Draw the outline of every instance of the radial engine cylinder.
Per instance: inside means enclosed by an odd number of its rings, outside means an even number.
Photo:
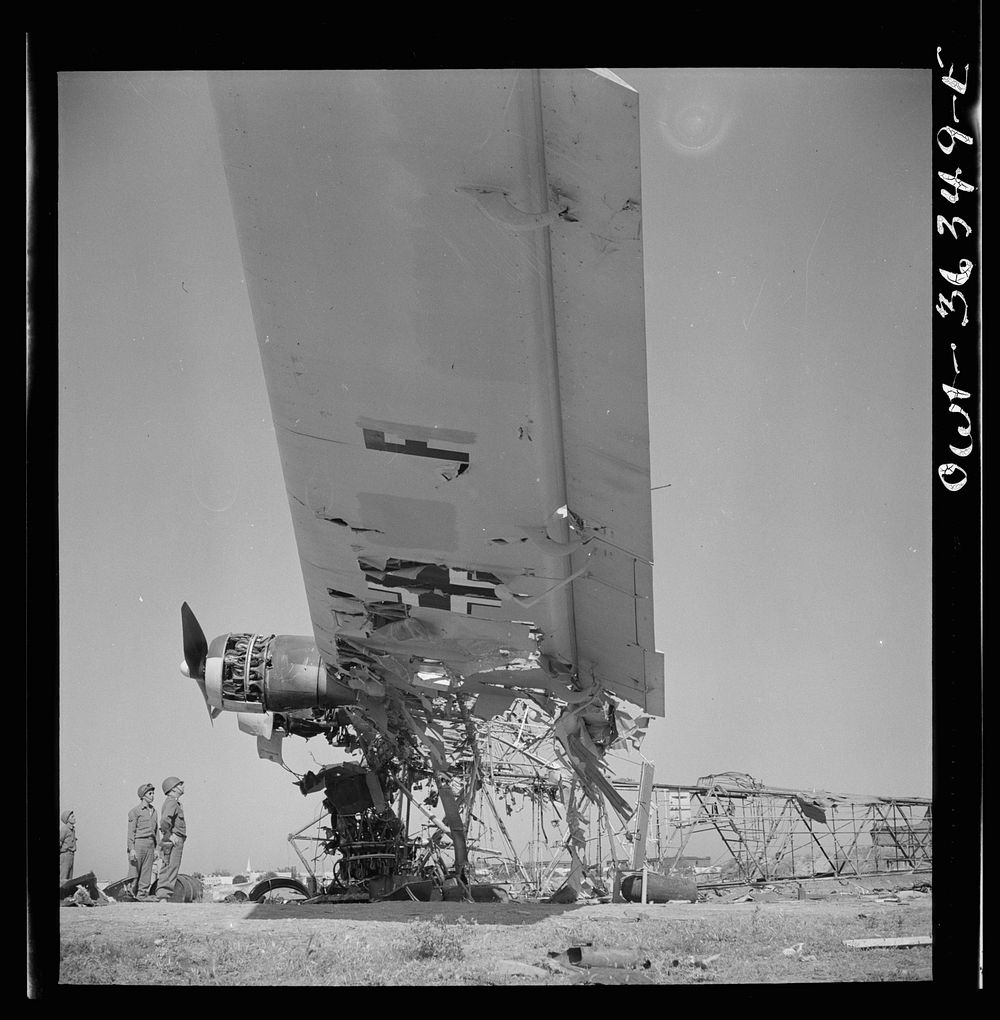
[[[325,709],[352,702],[355,695],[328,672],[312,637],[301,636],[231,633],[214,639],[209,647],[205,675],[207,697],[212,707],[227,711],[258,713],[269,711],[288,711],[318,707]]]

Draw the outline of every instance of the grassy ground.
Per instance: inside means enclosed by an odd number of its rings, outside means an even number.
[[[819,902],[672,904],[663,906],[613,905],[545,909],[528,904],[505,904],[502,908],[450,903],[381,905],[378,918],[366,919],[365,911],[303,905],[239,908],[210,904],[157,906],[127,905],[64,911],[61,940],[60,984],[332,985],[448,985],[614,983],[694,984],[930,980],[931,948],[857,950],[843,946],[843,939],[930,935],[930,897],[918,902],[883,904],[862,897],[840,896]],[[594,950],[632,951],[639,966],[626,969],[583,969],[552,956],[587,944]]]

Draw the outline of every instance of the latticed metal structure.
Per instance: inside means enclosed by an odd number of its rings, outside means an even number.
[[[832,877],[844,878],[932,871],[932,809],[930,798],[871,797],[771,787],[743,773],[728,772],[703,777],[694,785],[652,783],[652,765],[642,767],[645,782],[601,778],[602,798],[591,801],[553,736],[551,722],[530,704],[520,700],[485,720],[463,712],[465,742],[451,749],[461,777],[459,801],[468,836],[469,861],[478,880],[506,883],[516,895],[543,896],[558,888],[572,869],[577,881],[607,891],[613,873],[647,867],[664,875],[695,872],[697,882],[705,887]],[[422,803],[416,787],[407,792],[405,831],[434,858],[446,830],[434,811],[433,797]],[[308,872],[315,872],[324,841],[301,830],[290,838]],[[615,759],[636,749],[640,733],[634,742],[617,741]],[[425,839],[411,833],[411,806],[414,820],[426,830]],[[296,844],[313,844],[311,862]],[[705,843],[713,845],[706,861]],[[398,812],[404,817],[402,792]],[[700,853],[689,852],[693,840]]]
[[[860,877],[893,872],[929,872],[932,868],[932,804],[929,798],[871,797],[769,787],[749,776],[734,772],[703,777],[693,786],[662,784],[653,785],[645,857],[650,867],[667,874],[683,868],[688,860],[684,854],[693,836],[707,832],[717,837],[722,853],[712,856],[718,863],[701,876],[703,884],[730,884],[826,877]],[[620,788],[638,791],[638,783],[618,783]]]
[[[539,897],[561,885],[572,866],[577,881],[601,883],[603,862],[620,858],[633,835],[628,831],[636,807],[603,771],[579,774],[555,737],[553,723],[535,703],[509,696],[506,705],[483,719],[459,705],[454,726],[442,732],[456,778],[456,801],[464,822],[473,879],[505,883],[518,895]],[[415,854],[432,867],[450,842],[437,810],[439,787],[426,778],[400,792],[395,814],[404,822],[401,838],[413,844]],[[343,866],[331,858],[326,815],[322,815],[288,838],[310,877]],[[619,752],[640,740],[640,729],[623,710],[618,712],[615,738]]]

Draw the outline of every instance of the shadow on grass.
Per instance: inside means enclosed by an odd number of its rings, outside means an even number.
[[[255,906],[246,916],[247,920],[275,921],[328,920],[377,921],[406,923],[416,919],[444,918],[445,923],[456,923],[462,918],[485,925],[530,925],[578,909],[579,905],[509,902],[503,903],[423,902],[405,902],[308,904],[304,903],[262,903]]]

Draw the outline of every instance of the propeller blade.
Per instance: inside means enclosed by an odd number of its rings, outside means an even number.
[[[200,689],[207,708],[211,724],[214,728],[214,719],[222,714],[221,710],[210,705],[208,700],[206,686],[204,680],[200,679],[196,681]]]
[[[205,666],[208,650],[208,644],[203,631],[188,604],[184,602],[181,608],[181,613],[184,653],[184,660],[188,668],[189,676],[200,681],[204,693]]]
[[[196,681],[203,697],[213,728],[215,718],[222,713],[220,709],[214,707],[209,703],[205,680],[205,673],[208,650],[208,644],[203,631],[188,604],[184,602],[181,608],[181,613],[184,653],[184,660],[181,671]]]

